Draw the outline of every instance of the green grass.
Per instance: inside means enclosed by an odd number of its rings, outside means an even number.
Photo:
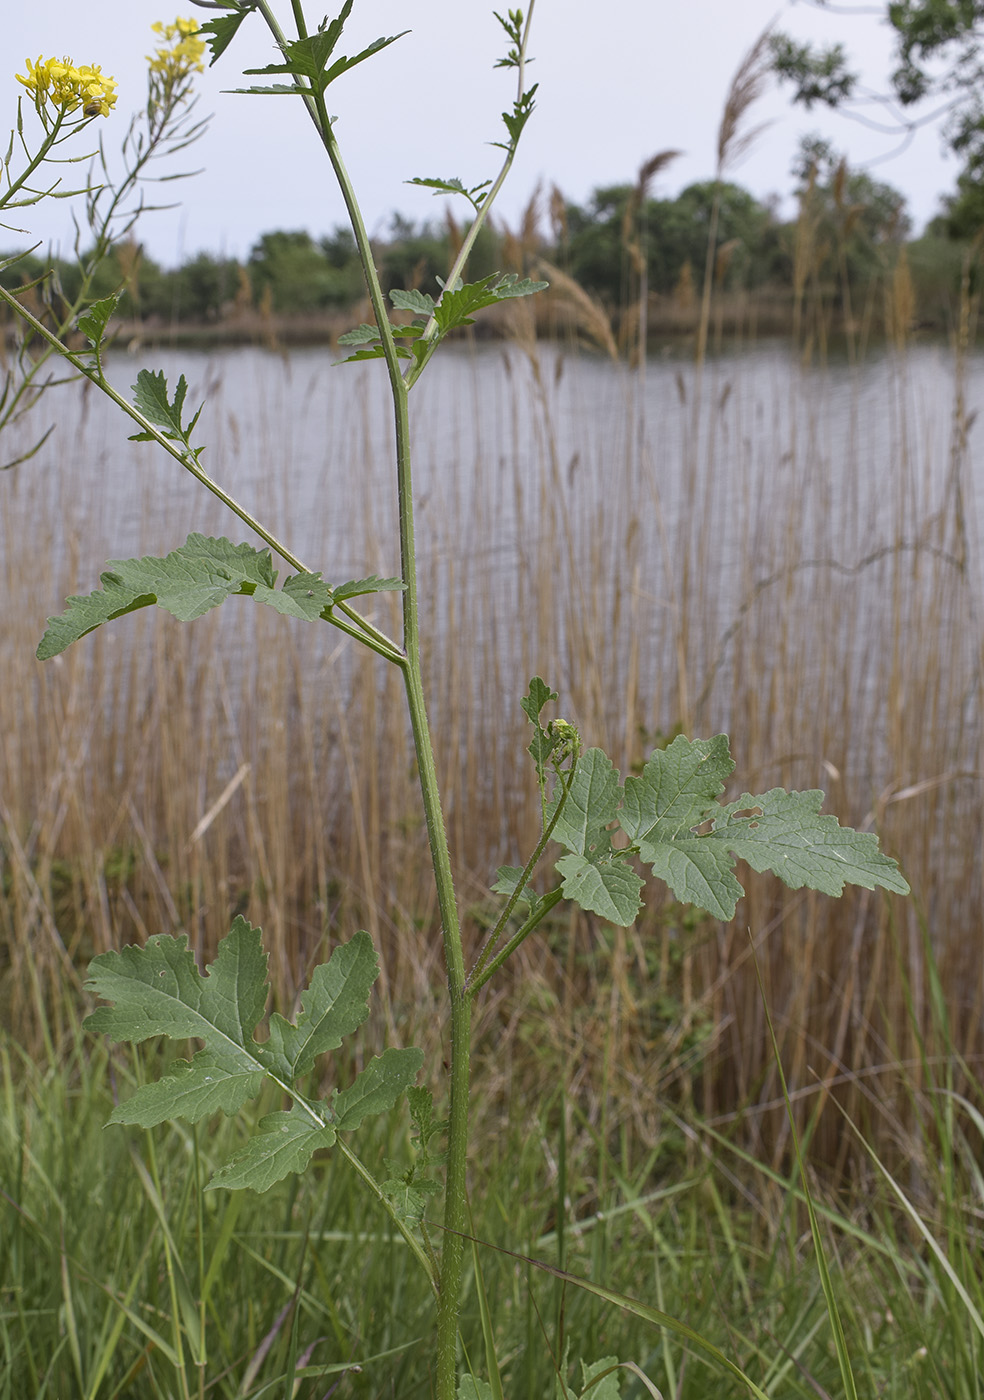
[[[329,1156],[304,1178],[260,1195],[197,1190],[243,1128],[221,1117],[193,1134],[175,1127],[149,1134],[100,1126],[140,1069],[78,1032],[47,1056],[29,1056],[6,1036],[0,1049],[0,1397],[162,1397],[287,1395],[292,1365],[300,1379],[297,1393],[384,1397],[430,1395],[433,1306],[417,1267],[340,1155]],[[549,1044],[526,1044],[524,1070],[535,1090],[502,1095],[491,1059],[477,1070],[478,1131],[488,1135],[472,1171],[471,1200],[486,1317],[507,1397],[551,1396],[566,1351],[589,1362],[610,1355],[637,1366],[664,1397],[743,1397],[746,1389],[709,1357],[715,1347],[771,1397],[844,1394],[796,1160],[773,1168],[690,1112],[664,1111],[655,1140],[645,1150],[620,1111],[601,1122],[566,1091],[541,1092],[560,1072]],[[984,1120],[975,1102],[937,1082],[939,1059],[928,1052],[918,1067],[890,1071],[919,1128],[898,1137],[899,1171],[862,1152],[867,1170],[832,1185],[808,1165],[818,1232],[859,1393],[901,1400],[977,1398],[984,1345],[981,1154]],[[369,1163],[406,1154],[408,1124],[399,1113],[355,1144]],[[463,1316],[463,1343],[477,1370],[485,1370],[482,1290],[471,1276]],[[621,1372],[623,1397],[651,1394],[629,1370]],[[936,1019],[936,1050],[945,1046],[946,1020]],[[676,1320],[675,1329],[657,1326],[658,1312]]]

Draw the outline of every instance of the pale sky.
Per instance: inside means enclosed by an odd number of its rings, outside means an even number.
[[[583,203],[597,185],[632,181],[642,161],[668,147],[685,152],[657,178],[654,193],[665,197],[713,174],[717,130],[728,85],[745,52],[770,22],[800,37],[843,42],[870,88],[884,90],[892,52],[882,4],[840,3],[819,8],[803,0],[536,0],[530,78],[540,83],[536,111],[528,126],[498,215],[514,223],[538,181],[557,185],[568,199]],[[384,233],[393,210],[414,218],[442,218],[444,201],[402,183],[412,176],[457,176],[471,185],[494,174],[500,153],[487,145],[503,135],[499,114],[514,99],[514,71],[492,69],[504,37],[491,14],[514,0],[358,0],[338,51],[353,54],[380,35],[413,32],[330,87],[327,102],[371,232]],[[277,59],[260,18],[251,16],[224,57],[200,79],[200,113],[214,115],[207,136],[171,168],[203,168],[195,178],[149,190],[150,202],[180,199],[180,209],[145,215],[138,234],[152,256],[169,266],[200,250],[245,257],[260,233],[279,228],[324,233],[345,219],[343,207],[300,101],[290,97],[238,96],[222,90],[264,79],[242,79],[241,71]],[[12,126],[25,57],[69,55],[76,63],[97,63],[120,82],[117,111],[88,130],[102,135],[110,158],[122,138],[127,118],[143,101],[151,22],[175,17],[156,0],[38,0],[5,8],[0,90],[8,94],[0,128]],[[958,165],[944,156],[937,127],[926,127],[897,155],[898,139],[821,109],[809,113],[790,107],[786,93],[774,87],[749,111],[748,124],[770,123],[731,177],[761,198],[791,191],[790,167],[801,134],[819,131],[858,165],[905,193],[917,229],[937,211],[939,195],[953,188]],[[71,243],[68,202],[50,201],[7,218],[38,238]],[[0,229],[0,247],[22,246],[27,239]],[[177,12],[204,20],[209,13],[181,3]],[[291,5],[280,0],[285,26]],[[308,7],[314,24],[324,12]]]

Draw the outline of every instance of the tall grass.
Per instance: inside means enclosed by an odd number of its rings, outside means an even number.
[[[739,919],[724,927],[664,901],[633,930],[608,930],[580,913],[556,918],[484,1003],[478,1028],[475,1233],[685,1317],[776,1394],[835,1393],[839,1379],[809,1253],[804,1198],[754,964],[764,984],[859,1383],[887,1396],[975,1396],[984,1295],[979,1279],[982,969],[980,539],[969,453],[979,389],[969,271],[954,349],[909,344],[904,269],[895,271],[883,354],[858,334],[848,363],[813,366],[821,307],[802,316],[803,361],[751,339],[740,356],[650,362],[645,375],[538,342],[521,320],[508,347],[451,353],[418,392],[429,419],[418,454],[422,597],[432,616],[428,684],[468,937],[481,939],[493,870],[534,843],[535,807],[518,698],[535,672],[560,689],[562,709],[630,771],[672,733],[728,731],[739,763],[733,790],[823,786],[842,821],[876,827],[914,887],[906,904],[854,890],[835,902],[751,876]],[[106,557],[163,551],[190,531],[230,529],[80,392],[59,404],[59,431],[30,466],[0,478],[0,570],[7,607],[0,643],[0,958],[3,1070],[0,1395],[195,1394],[204,1328],[212,1390],[245,1397],[298,1364],[367,1365],[343,1379],[353,1395],[427,1394],[427,1359],[413,1341],[427,1330],[397,1247],[364,1238],[374,1227],[346,1174],[331,1177],[332,1218],[315,1216],[306,1183],[236,1207],[223,1194],[198,1215],[194,1184],[214,1145],[174,1130],[142,1142],[100,1129],[107,1092],[137,1071],[79,1033],[80,982],[91,954],[156,931],[186,930],[204,958],[240,911],[267,930],[277,1001],[289,1004],[327,943],[364,925],[384,954],[369,1043],[399,1020],[401,1037],[439,1048],[437,921],[400,698],[389,675],[332,638],[249,607],[182,626],[163,614],[128,618],[43,667],[32,656],[46,616],[67,593],[91,589]],[[383,513],[386,431],[372,373],[328,370],[325,355],[245,352],[194,359],[189,376],[208,387],[211,470],[254,500],[328,578],[392,571],[396,522]],[[707,1394],[707,1371],[633,1313],[599,1313],[571,1285],[486,1250],[482,1266],[511,1394],[548,1394],[572,1333],[586,1355],[619,1352],[680,1399]],[[610,350],[598,308],[562,287],[582,332]],[[380,1152],[403,1152],[402,1127],[382,1124]],[[481,1347],[476,1295],[464,1320],[467,1344]],[[397,1291],[394,1313],[362,1303]]]
[[[598,1069],[618,1044],[608,1092],[654,1123],[657,1109],[635,1106],[636,1088],[664,1058],[667,1002],[676,1008],[673,1035],[693,1049],[672,1071],[712,1118],[741,1112],[751,1142],[782,1152],[784,1131],[749,950],[753,940],[792,1082],[815,1074],[866,1124],[869,1092],[886,1060],[913,1061],[928,1009],[920,920],[927,924],[952,1012],[954,1043],[968,1062],[980,1055],[984,982],[976,946],[982,903],[978,534],[965,444],[977,369],[970,359],[946,388],[945,352],[895,350],[861,370],[801,370],[768,349],[704,365],[696,413],[694,372],[684,363],[650,367],[646,397],[618,367],[566,356],[524,338],[521,347],[454,355],[428,391],[434,426],[420,453],[424,596],[435,620],[428,663],[454,856],[477,938],[494,866],[533,845],[535,813],[517,698],[534,672],[549,678],[584,734],[632,767],[673,730],[731,733],[741,788],[822,786],[841,820],[876,827],[915,889],[910,907],[857,891],[837,903],[751,878],[742,916],[728,929],[667,906],[615,944],[609,1026],[579,1034],[609,964],[605,931],[578,917],[528,951],[514,987],[557,988],[572,1019],[552,1030],[559,1043],[573,1033]],[[42,457],[0,481],[6,624],[1,638],[0,848],[4,1018],[28,1045],[46,1024],[61,1036],[59,988],[75,985],[91,954],[152,931],[183,929],[206,955],[239,910],[272,934],[278,995],[289,1000],[328,939],[363,924],[385,949],[384,1018],[430,1019],[436,966],[435,920],[406,732],[391,677],[337,643],[250,609],[184,627],[162,614],[135,618],[43,667],[32,658],[44,617],[67,593],[90,588],[106,556],[161,551],[193,528],[220,533],[230,526],[110,434],[108,423],[82,394]],[[245,477],[279,521],[300,521],[300,553],[331,576],[392,569],[394,521],[378,517],[382,460],[371,378],[332,379],[316,356],[279,359],[250,352],[199,362],[199,377],[214,380],[212,472],[241,486]],[[847,1150],[839,1116],[824,1113],[814,1146],[834,1162]],[[342,434],[320,475],[306,461],[333,417]],[[463,414],[482,421],[478,447],[464,453]],[[512,1018],[508,994],[500,993],[487,1015]],[[903,972],[916,1016],[904,1017]]]

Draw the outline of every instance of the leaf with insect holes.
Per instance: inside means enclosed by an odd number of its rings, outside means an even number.
[[[150,1127],[177,1116],[195,1122],[217,1111],[232,1114],[257,1095],[268,1076],[294,1100],[290,1110],[265,1116],[256,1135],[214,1177],[211,1185],[265,1190],[289,1172],[302,1170],[315,1150],[331,1146],[339,1132],[355,1130],[367,1116],[389,1110],[417,1077],[423,1056],[419,1049],[390,1049],[371,1061],[352,1083],[319,1102],[299,1092],[298,1082],[325,1052],[333,1050],[368,1017],[368,994],[378,973],[378,961],[368,934],[361,930],[316,970],[294,1023],[273,1012],[266,1039],[255,1038],[268,996],[267,963],[259,931],[240,916],[220,944],[215,962],[201,975],[185,937],[153,936],[144,947],[129,947],[93,958],[87,988],[113,1005],[99,1007],[85,1022],[86,1028],[117,1040],[141,1041],[161,1035],[204,1042],[191,1061],[179,1060],[158,1080],[141,1086],[113,1111],[110,1122]]]
[[[732,870],[736,858],[742,858],[759,871],[770,870],[792,888],[808,887],[833,895],[841,895],[845,882],[907,894],[909,889],[895,861],[879,852],[876,836],[840,827],[835,817],[818,813],[824,795],[818,791],[790,793],[777,789],[760,796],[745,795],[726,806],[717,801],[734,767],[725,735],[706,740],[675,739],[666,749],[654,751],[641,776],[628,778],[618,821],[638,850],[640,857],[681,901],[692,903],[721,919],[731,920],[743,891]]]
[[[320,572],[289,576],[281,590],[274,589],[277,577],[269,550],[259,550],[246,543],[235,545],[224,537],[214,538],[191,533],[184,545],[165,556],[109,561],[109,569],[100,576],[103,588],[88,595],[70,596],[65,613],[50,619],[36,654],[42,661],[61,653],[72,643],[104,623],[144,607],[158,605],[182,621],[193,620],[233,596],[250,596],[284,615],[309,621],[329,618],[332,607],[339,601],[375,592],[403,589],[402,580],[372,576],[331,587],[321,579]]]

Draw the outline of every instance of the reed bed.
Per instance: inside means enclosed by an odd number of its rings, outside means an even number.
[[[553,1059],[590,1122],[610,1134],[631,1120],[643,1144],[658,1142],[664,1105],[696,1106],[712,1125],[737,1124],[751,1150],[779,1162],[788,1144],[757,974],[761,979],[803,1123],[833,1097],[882,1147],[897,1149],[922,1051],[937,1053],[928,955],[936,957],[953,1049],[969,1067],[981,1062],[984,976],[978,950],[981,907],[981,554],[967,439],[981,380],[976,359],[904,343],[858,364],[809,368],[765,343],[695,365],[662,359],[636,371],[536,342],[527,332],[506,348],[459,348],[420,390],[417,471],[430,698],[459,884],[471,938],[481,938],[494,870],[535,842],[536,807],[519,697],[534,673],[560,690],[560,709],[631,770],[671,734],[729,732],[738,765],[733,790],[822,786],[841,821],[876,829],[914,887],[907,903],[850,889],[841,901],[790,892],[751,874],[737,921],[724,927],[663,900],[635,929],[613,933],[580,914],[558,919],[487,1002],[477,1042],[488,1046],[481,1110],[492,1114]],[[384,972],[376,1029],[439,1039],[439,939],[399,679],[331,630],[297,627],[242,600],[189,626],[160,613],[130,617],[43,666],[32,657],[45,620],[67,594],[92,589],[105,558],[166,551],[193,530],[242,536],[78,388],[41,403],[60,427],[33,461],[0,478],[0,544],[7,611],[0,643],[0,959],[4,1022],[26,1046],[68,1032],[88,957],[153,932],[185,930],[204,959],[239,912],[267,931],[277,1001],[288,1005],[327,945],[363,925],[380,947]],[[388,424],[373,367],[328,370],[325,356],[244,351],[184,357],[194,393],[209,387],[208,464],[330,579],[396,570],[387,465]],[[840,1115],[828,1105],[813,1134],[814,1158],[842,1170],[852,1149]],[[379,594],[378,616],[397,630],[394,600]],[[134,369],[121,354],[115,372],[128,384]]]

